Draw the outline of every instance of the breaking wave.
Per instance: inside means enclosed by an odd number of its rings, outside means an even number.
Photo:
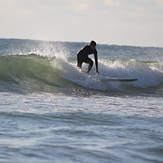
[[[100,60],[99,64],[100,76],[105,77],[128,78],[137,78],[139,81],[131,82],[121,82],[103,81],[99,81],[94,69],[91,70],[90,75],[86,75],[76,68],[76,64],[75,61],[70,61],[55,57],[49,58],[32,54],[30,55],[14,55],[0,56],[0,91],[14,91],[33,92],[37,91],[44,92],[50,92],[59,93],[72,92],[76,90],[88,90],[92,91],[101,92],[120,91],[124,92],[130,90],[130,91],[141,90],[149,91],[150,90],[156,90],[159,92],[163,92],[163,62],[146,62],[138,61],[133,59],[127,60],[110,60],[106,59]]]

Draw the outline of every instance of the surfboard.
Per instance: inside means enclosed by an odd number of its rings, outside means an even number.
[[[131,82],[136,81],[139,79],[131,78],[117,78],[103,77],[102,77],[97,78],[101,81],[107,81],[120,82]]]

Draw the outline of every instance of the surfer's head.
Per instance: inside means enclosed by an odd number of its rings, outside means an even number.
[[[96,42],[92,40],[90,43],[90,47],[94,50],[96,46]]]

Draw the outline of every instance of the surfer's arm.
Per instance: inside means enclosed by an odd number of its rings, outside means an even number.
[[[96,69],[96,73],[99,74],[98,67],[98,61],[97,50],[94,54],[95,61]]]

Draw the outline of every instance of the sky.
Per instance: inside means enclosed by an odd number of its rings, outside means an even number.
[[[15,38],[30,39],[52,41],[88,42],[95,40],[98,44],[143,46],[150,46],[163,47],[163,0],[0,0],[0,38]]]

